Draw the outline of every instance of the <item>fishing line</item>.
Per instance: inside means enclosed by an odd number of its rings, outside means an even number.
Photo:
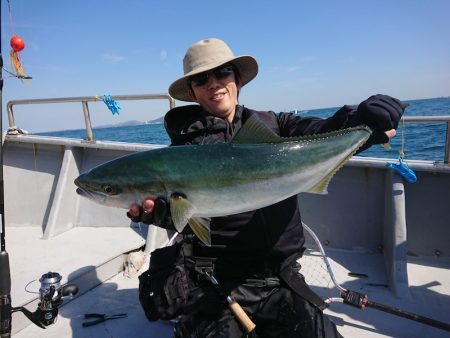
[[[397,160],[398,158],[398,163],[394,163],[388,162],[386,163],[387,167],[392,169],[402,176],[406,181],[410,183],[414,183],[417,181],[417,177],[415,173],[404,161],[405,153],[404,148],[405,150],[405,127],[404,114],[401,118],[401,148],[398,155]],[[409,107],[409,104],[402,104],[403,108]]]
[[[12,77],[16,77],[22,79],[32,79],[32,77],[26,76],[17,75],[8,70],[4,67],[1,68]]]
[[[28,289],[29,285],[38,281],[37,279],[31,281],[25,285],[24,289],[27,293],[38,294],[39,294],[39,292],[33,291],[32,291]]]
[[[8,6],[9,15],[11,27],[12,35],[14,35],[14,27],[12,13],[11,5],[10,0],[7,0]]]
[[[7,70],[4,66],[0,68],[10,75],[10,77],[15,77],[21,79],[25,79],[30,80],[33,78],[30,76],[17,75],[8,70]]]
[[[404,137],[405,131],[404,116],[402,116],[401,119],[401,145],[400,156],[403,160],[405,155],[404,150],[405,139]]]

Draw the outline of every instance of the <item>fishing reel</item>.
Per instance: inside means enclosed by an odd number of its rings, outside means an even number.
[[[40,301],[35,312],[30,311],[24,307],[11,307],[11,313],[16,312],[21,312],[32,322],[36,325],[44,329],[55,322],[58,315],[58,309],[63,303],[64,299],[71,299],[78,291],[78,286],[74,284],[67,284],[61,287],[61,283],[62,276],[56,272],[50,272],[43,274],[39,280],[40,283],[39,294]]]

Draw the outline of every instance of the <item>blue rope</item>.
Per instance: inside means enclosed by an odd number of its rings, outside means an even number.
[[[108,108],[112,113],[113,115],[116,114],[120,114],[120,110],[122,109],[118,103],[114,100],[112,99],[110,94],[108,94],[102,96],[102,101],[106,104]]]

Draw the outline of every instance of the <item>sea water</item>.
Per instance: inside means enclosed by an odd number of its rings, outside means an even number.
[[[358,155],[362,156],[392,158],[396,158],[403,148],[405,159],[412,159],[438,161],[443,161],[444,154],[447,123],[438,122],[430,123],[406,123],[404,124],[400,122],[396,137],[390,141],[391,150],[386,150],[380,145],[375,145]],[[123,142],[138,143],[161,144],[167,145],[171,142],[162,124],[145,124],[141,125],[101,128],[93,128],[94,138],[97,140],[118,141]],[[450,113],[450,97],[404,101],[411,105],[405,110],[405,116],[433,116],[444,115],[448,116]],[[41,135],[86,139],[86,132],[83,128],[79,130],[72,130],[37,133]],[[315,109],[306,111],[298,110],[297,114],[302,117],[314,116],[326,118],[334,114],[340,107],[333,108]],[[402,139],[404,140],[402,148]]]

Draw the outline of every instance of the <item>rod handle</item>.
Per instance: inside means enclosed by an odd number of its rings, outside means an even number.
[[[229,306],[231,310],[241,324],[244,328],[247,334],[254,330],[256,326],[248,316],[241,306],[235,301],[233,300],[232,299],[230,303],[229,301]]]
[[[0,294],[1,296],[6,295],[10,295],[11,289],[11,282],[10,271],[9,256],[7,252],[5,251],[1,251],[0,254]]]

